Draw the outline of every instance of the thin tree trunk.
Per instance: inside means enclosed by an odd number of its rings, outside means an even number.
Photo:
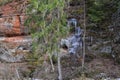
[[[49,53],[50,61],[52,67],[53,73],[55,69],[54,68],[53,61],[50,54]]]
[[[16,75],[18,80],[21,79],[17,68],[15,66]]]
[[[85,7],[86,9],[85,0],[84,1],[84,28],[83,41],[83,54],[82,65],[82,69],[84,74],[84,70],[85,60],[85,53],[86,55],[85,51],[86,47],[85,49],[85,42],[86,30],[86,11]]]
[[[60,57],[61,59],[60,53],[57,52],[57,56],[58,60],[57,58],[58,64],[58,72],[59,76],[58,77],[59,80],[62,80],[62,73],[61,68]],[[60,16],[61,16],[60,12],[59,8],[60,9],[58,6],[58,13],[57,11],[58,17],[57,15],[58,20],[60,20]],[[58,29],[57,27],[58,31],[60,31],[60,27],[58,23]],[[58,44],[58,49],[60,49],[59,45]],[[58,4],[59,4],[59,3],[58,2]]]
[[[60,59],[60,55],[58,53],[58,75],[59,73],[58,79],[61,80],[62,80],[62,75],[61,66]]]

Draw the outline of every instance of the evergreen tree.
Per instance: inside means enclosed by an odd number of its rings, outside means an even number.
[[[91,24],[92,23],[98,27],[100,27],[104,29],[106,27],[111,24],[111,15],[117,10],[118,6],[118,4],[119,0],[87,0],[87,9],[88,13],[87,11],[88,17],[88,23]]]
[[[30,14],[31,14],[26,21],[26,23],[25,24],[31,28],[31,31],[33,39],[35,39],[35,40],[33,44],[34,49],[34,53],[38,60],[40,56],[47,53],[48,54],[52,54],[53,52],[58,50],[59,46],[58,46],[61,39],[62,38],[66,36],[67,34],[68,28],[67,30],[66,23],[67,23],[66,18],[66,14],[64,10],[65,7],[67,7],[66,3],[68,3],[64,0],[30,0],[30,4],[28,8],[29,15]]]

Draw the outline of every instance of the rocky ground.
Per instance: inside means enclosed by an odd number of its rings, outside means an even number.
[[[43,58],[43,61],[41,62],[37,62],[40,64],[37,64],[39,66],[36,66],[36,62],[32,61],[28,62],[24,61],[11,63],[12,62],[6,62],[2,61],[0,64],[0,78],[8,78],[8,79],[12,77],[18,78],[22,78],[24,77],[28,78],[33,77],[38,79],[49,80],[56,80],[58,77],[57,63],[55,62],[54,64],[55,70],[53,73],[49,60],[45,62]],[[85,76],[89,78],[91,78],[95,80],[101,80],[103,78],[119,78],[120,76],[120,65],[115,62],[114,59],[109,56],[105,54],[100,55],[102,54],[100,53],[104,53],[100,51],[106,51],[106,47],[104,47],[101,49],[95,49],[99,46],[100,47],[102,46],[98,44],[95,44],[92,46],[87,47],[86,53],[85,66]],[[68,55],[61,58],[62,73],[63,77],[64,80],[80,80],[81,73],[82,71],[81,67],[82,57],[76,59],[75,60],[73,56]],[[19,46],[12,43],[6,42],[2,42],[3,45],[5,43],[9,49],[14,49]],[[66,55],[66,52],[68,51],[63,50],[63,54],[61,55]],[[18,54],[20,52],[20,54],[24,54],[22,53],[24,52],[19,51],[15,54]],[[108,52],[109,52],[108,48],[107,51]],[[8,75],[7,77],[4,75]],[[20,48],[21,50],[23,49],[21,48]],[[24,47],[26,46],[21,46]],[[3,40],[2,38],[1,40]]]
[[[120,61],[119,52],[119,44],[120,38],[118,34],[117,38],[115,34],[114,39],[117,39],[112,41],[115,41],[115,43],[111,43],[107,38],[110,34],[106,35],[106,33],[100,35],[100,33],[96,31],[93,31],[96,33],[88,32],[87,38],[88,36],[88,38],[92,36],[91,40],[87,39],[89,40],[87,41],[91,43],[87,43],[85,63],[85,75],[84,79],[81,79],[81,74],[82,70],[81,67],[82,61],[82,57],[75,59],[74,58],[74,57],[69,55],[67,56],[62,57],[61,60],[62,72],[63,80],[103,80],[103,78],[107,80],[112,80],[118,78],[120,78],[120,63],[119,65],[116,61],[117,58],[117,61]],[[54,64],[55,70],[53,73],[49,59],[48,61],[44,61],[45,56],[42,57],[40,57],[44,59],[41,62],[39,62],[29,61],[31,62],[25,61],[25,55],[30,53],[25,51],[29,50],[30,44],[26,42],[28,41],[31,41],[30,37],[17,36],[19,37],[13,37],[9,38],[1,37],[0,40],[0,46],[3,46],[3,44],[5,45],[4,48],[5,46],[4,52],[6,48],[7,49],[9,53],[9,50],[13,53],[12,56],[21,56],[23,57],[19,60],[21,61],[9,62],[8,60],[6,61],[1,60],[0,65],[0,80],[4,80],[2,79],[9,80],[14,80],[10,78],[16,78],[15,80],[19,79],[20,80],[26,78],[28,78],[25,80],[27,80],[33,77],[34,78],[42,80],[57,80],[58,76],[58,72],[57,67],[58,67],[56,61]],[[82,25],[83,21],[83,0],[81,0],[80,4],[79,4],[75,1],[72,2],[69,7],[68,12],[70,17],[68,18],[73,18],[73,17],[80,21],[77,22]],[[16,10],[23,10],[25,4],[27,4],[27,0],[24,0],[20,1],[18,1],[20,5],[21,6],[15,7],[14,6],[19,4],[17,2],[8,4],[8,6],[3,7],[3,14],[10,16],[7,14],[16,13],[11,10],[11,9]],[[113,56],[115,56],[115,58],[111,57],[111,55],[110,55],[114,50],[115,55],[112,55]],[[112,30],[112,35],[114,34]],[[3,48],[1,47],[0,47],[1,50]],[[25,3],[23,4],[22,2],[23,2]],[[19,16],[22,17],[22,16],[23,15]],[[79,16],[74,16],[77,15]],[[7,9],[8,7],[8,11]],[[104,36],[105,34],[105,38]],[[103,39],[104,37],[104,41]]]
[[[112,80],[120,77],[120,66],[119,64],[115,64],[114,60],[109,58],[102,57],[98,56],[100,57],[94,55],[91,53],[90,53],[86,55],[85,66],[85,75],[87,78],[91,78],[89,79],[85,79],[88,80],[92,80],[90,79],[96,80],[100,80],[108,78],[110,80]],[[61,58],[62,71],[63,79],[64,80],[80,80],[81,77],[80,77],[82,73],[81,64],[82,58],[80,58],[75,61],[72,59],[73,58],[69,56],[68,58],[68,56],[66,57]],[[48,63],[43,63],[42,66],[41,66],[38,68],[36,68],[36,71],[35,71],[33,76],[37,78],[48,80],[55,80],[53,79],[57,80],[58,77],[57,64],[54,64],[55,68],[55,72],[53,72],[50,64]]]

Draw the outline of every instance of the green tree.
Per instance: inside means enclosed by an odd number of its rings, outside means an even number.
[[[59,47],[60,46],[58,46],[61,39],[62,38],[66,36],[68,32],[68,30],[66,26],[67,26],[66,23],[67,23],[66,18],[67,16],[64,10],[65,7],[67,7],[66,2],[67,4],[67,0],[30,0],[30,4],[28,8],[28,14],[30,14],[30,15],[26,21],[26,23],[25,24],[31,28],[31,33],[34,40],[34,43],[33,44],[35,57],[36,57],[38,61],[43,54],[48,54],[50,57],[51,59],[51,54],[53,54],[53,52],[58,51]]]
[[[114,17],[112,17],[113,15],[119,7],[120,0],[88,0],[86,1],[87,3],[87,30],[88,30],[90,34],[88,35],[92,36],[99,38],[110,39],[114,36],[110,35],[112,36],[108,35],[111,33],[108,28],[108,26],[113,25],[114,20],[113,22],[112,18]],[[98,35],[100,36],[95,36]],[[96,33],[97,31],[97,35]]]
[[[118,4],[119,0],[87,0],[87,9],[88,13],[87,11],[88,19],[89,24],[93,23],[98,27],[106,28],[105,27],[106,25],[106,27],[111,24],[111,15],[117,10],[118,6]]]

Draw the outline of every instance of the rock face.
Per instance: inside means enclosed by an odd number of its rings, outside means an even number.
[[[5,45],[1,44],[0,45],[0,59],[1,61],[10,62],[16,62],[21,60],[19,59],[23,58],[19,56],[18,58],[14,56],[13,55],[10,49],[8,49]]]
[[[84,16],[84,10],[83,12],[84,6],[83,7],[84,3],[84,0],[71,0],[71,3],[70,1],[69,6],[67,10],[67,14],[69,17],[68,16],[69,19],[73,18],[77,19],[78,25],[81,25],[82,28],[83,24],[84,20],[83,22]]]
[[[29,32],[27,27],[24,26],[24,23],[27,17],[25,14],[26,7],[28,2],[27,1],[29,0],[15,0],[14,2],[14,0],[2,6],[0,6],[0,59],[1,61],[10,62],[15,62],[22,61],[22,58],[23,60],[25,54],[28,53],[29,53],[30,48],[29,48],[32,41],[31,37],[29,36],[28,35]]]
[[[0,60],[6,62],[19,62],[24,61],[25,56],[29,54],[31,49],[30,47],[31,45],[32,40],[31,37],[27,36],[22,36],[24,37],[19,36],[21,37],[9,37],[11,38],[7,37],[9,38],[5,37],[0,40]]]
[[[113,26],[112,24],[113,28],[113,32],[111,33],[115,34],[111,36],[113,36],[112,41],[112,52],[113,58],[114,58],[116,62],[120,63],[120,13],[119,15],[120,11],[120,7],[116,12],[116,13],[113,14],[112,18]]]
[[[25,25],[24,27],[24,22],[26,18],[25,14],[24,16],[25,11],[23,10],[21,6],[23,6],[22,3],[23,5],[24,3],[24,8],[25,6],[24,2],[25,3],[28,3],[26,2],[28,0],[26,0],[24,1],[23,2],[23,3],[20,2],[22,1],[18,1],[14,2],[14,1],[5,5],[0,7],[0,11],[1,9],[0,14],[1,14],[0,17],[0,32],[2,37],[2,35],[9,36],[13,36],[25,34],[29,33],[24,31],[27,31]],[[20,10],[17,9],[18,7],[19,9]],[[15,6],[17,7],[14,7]]]

